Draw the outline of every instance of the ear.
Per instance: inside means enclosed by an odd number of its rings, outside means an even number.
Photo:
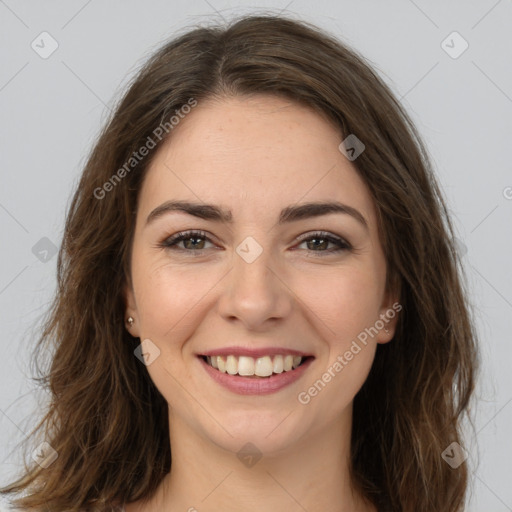
[[[403,308],[398,291],[398,283],[393,283],[393,289],[386,292],[379,313],[379,320],[377,320],[376,325],[379,331],[376,337],[376,342],[381,344],[390,342],[395,335],[400,312]]]
[[[132,336],[136,337],[140,337],[140,325],[138,321],[138,314],[136,304],[134,291],[131,283],[129,279],[128,279],[123,287],[123,295],[125,306],[125,326],[128,331]],[[130,317],[134,320],[131,326],[126,320]]]

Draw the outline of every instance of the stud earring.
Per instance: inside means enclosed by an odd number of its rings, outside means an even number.
[[[389,335],[389,330],[386,326],[384,329],[387,335],[388,333]]]
[[[128,323],[131,328],[134,322],[134,319],[130,316],[129,318],[128,316],[127,323]]]

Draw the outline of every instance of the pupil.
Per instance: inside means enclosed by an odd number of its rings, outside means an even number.
[[[193,241],[192,246],[193,247],[197,247],[200,243],[199,241],[199,244],[196,244],[197,240],[203,240],[199,237],[190,237],[186,240],[189,241]]]
[[[320,241],[323,243],[317,244],[319,243],[314,243],[314,247],[318,248],[319,247],[321,246],[324,247],[326,242],[325,239],[324,239],[315,238],[311,240],[311,244],[313,241],[316,242]]]

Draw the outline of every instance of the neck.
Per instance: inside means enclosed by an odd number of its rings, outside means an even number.
[[[296,442],[289,447],[280,451],[262,455],[259,460],[248,458],[242,460],[234,453],[219,446],[192,429],[170,413],[169,418],[172,453],[171,471],[164,479],[148,510],[179,510],[191,512],[221,511],[226,512],[273,510],[286,510],[290,512],[299,512],[321,510],[325,512],[362,512],[375,511],[374,507],[367,503],[353,491],[349,474],[350,434],[352,412],[350,408],[341,420]]]

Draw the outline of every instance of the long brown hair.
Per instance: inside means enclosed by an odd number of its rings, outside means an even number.
[[[227,27],[214,26],[191,29],[161,47],[142,67],[106,123],[86,164],[67,213],[64,236],[57,263],[58,289],[34,352],[35,360],[50,363],[37,380],[49,391],[51,399],[43,418],[30,434],[43,433],[34,446],[45,439],[59,455],[47,468],[25,462],[25,473],[1,492],[25,494],[13,503],[29,510],[73,511],[108,508],[115,503],[128,502],[151,496],[171,467],[167,405],[134,352],[140,341],[125,330],[123,288],[130,274],[130,256],[138,194],[145,172],[158,149],[172,134],[171,115],[193,101],[215,97],[273,93],[309,106],[330,119],[345,137],[354,133],[366,146],[354,163],[372,196],[377,210],[380,236],[387,263],[387,286],[397,288],[402,307],[394,340],[378,347],[369,377],[354,400],[350,469],[354,484],[380,511],[409,512],[455,512],[463,509],[468,483],[467,462],[453,468],[441,455],[453,442],[462,445],[461,421],[468,415],[479,361],[476,336],[452,226],[426,150],[406,111],[364,58],[333,37],[308,24],[280,16],[260,15],[233,20]],[[156,147],[135,163],[130,158],[151,139]]]

